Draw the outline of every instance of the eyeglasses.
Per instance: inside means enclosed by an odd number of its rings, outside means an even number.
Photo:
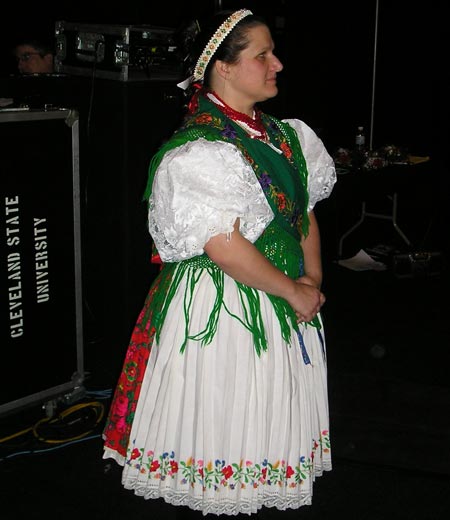
[[[26,52],[28,53],[24,53],[18,56],[16,56],[16,60],[19,62],[25,62],[29,61],[32,56],[37,55],[42,55],[38,52]]]

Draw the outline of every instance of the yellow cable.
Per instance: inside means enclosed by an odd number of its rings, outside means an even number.
[[[31,429],[34,427],[29,427],[21,431],[15,433],[3,438],[0,438],[0,443],[1,443],[19,436],[29,432],[33,430]]]
[[[51,444],[58,444],[80,439],[92,432],[102,419],[104,414],[104,405],[98,402],[91,402],[87,403],[83,403],[73,406],[59,414],[57,418],[44,418],[37,422],[32,428],[34,436],[40,441]],[[94,407],[98,415],[93,428],[77,436],[67,439],[62,440],[58,439],[48,439],[40,435],[37,430],[43,423],[55,423],[59,418],[64,418],[78,410],[89,407]]]
[[[5,437],[0,438],[0,443],[2,443],[25,434],[33,430],[34,435],[40,440],[46,442],[67,442],[67,440],[61,441],[51,440],[47,440],[39,436],[36,430],[41,424],[49,422],[53,422],[56,420],[46,417],[37,422],[34,426],[29,427]],[[94,406],[94,408],[101,409],[95,423],[94,428],[98,425],[103,417],[104,413],[104,407],[101,403],[97,402],[91,402],[89,403],[84,403],[76,405],[60,413],[58,417],[60,418],[64,418],[72,413],[81,409]],[[91,432],[93,429],[91,430],[69,440],[73,440],[81,438]]]

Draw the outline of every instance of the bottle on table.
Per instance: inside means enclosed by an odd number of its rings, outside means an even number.
[[[355,138],[355,148],[360,151],[364,151],[365,149],[365,136],[364,127],[360,125],[357,129],[357,132]]]
[[[366,157],[366,143],[364,127],[358,125],[357,130],[355,137],[355,143],[353,157],[353,167],[358,170],[360,170],[363,168]]]

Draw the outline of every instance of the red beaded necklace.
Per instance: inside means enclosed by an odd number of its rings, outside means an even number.
[[[254,109],[254,117],[252,118],[241,112],[235,110],[228,105],[213,91],[206,92],[206,96],[213,102],[214,102],[218,109],[231,119],[242,126],[248,131],[252,138],[267,140],[268,138],[266,130],[261,119],[261,112],[256,106]]]

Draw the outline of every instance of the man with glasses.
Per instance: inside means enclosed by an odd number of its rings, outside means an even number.
[[[18,70],[20,74],[46,74],[53,73],[54,69],[54,49],[48,44],[35,40],[24,40],[16,45],[13,52],[17,62]]]

